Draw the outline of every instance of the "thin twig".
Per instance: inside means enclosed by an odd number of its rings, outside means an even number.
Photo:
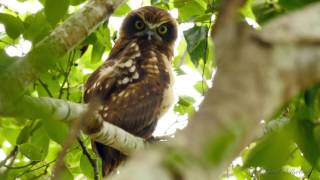
[[[64,76],[64,80],[63,81],[60,89],[58,98],[61,99],[64,91],[63,92],[64,88],[62,87],[64,87],[66,83],[68,83],[69,76],[72,69],[72,67],[75,55],[75,51],[71,51],[68,56],[68,59],[67,68],[65,72],[63,72]],[[67,87],[67,90],[69,90],[69,87]]]
[[[20,169],[25,168],[29,166],[34,165],[40,162],[41,161],[33,161],[25,165],[19,166],[9,166],[5,165],[3,166],[9,169]]]
[[[97,159],[93,159],[87,149],[83,141],[80,137],[77,137],[77,139],[82,149],[83,153],[88,159],[90,163],[93,168],[94,172],[94,178],[95,180],[99,180],[100,179],[99,176],[99,171],[98,166]]]
[[[314,168],[313,165],[309,173],[308,174],[307,179],[310,179],[311,176]]]
[[[15,178],[18,178],[22,176],[31,172],[37,171],[38,170],[44,167],[46,167],[46,168],[51,164],[56,161],[56,160],[57,159],[53,160],[41,166],[37,167],[33,169],[31,169],[34,165],[31,166],[31,168],[16,176]]]
[[[47,84],[45,83],[40,79],[39,78],[39,82],[44,89],[47,93],[49,97],[53,97],[53,96],[50,90],[49,89]]]
[[[9,154],[4,160],[0,162],[0,167],[4,166],[8,160],[16,156],[16,155],[18,151],[18,146],[15,146],[11,152]]]

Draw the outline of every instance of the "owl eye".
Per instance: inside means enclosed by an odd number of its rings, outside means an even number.
[[[167,26],[163,25],[162,24],[159,28],[158,26],[158,30],[157,28],[158,33],[162,35],[166,34],[168,30]]]
[[[134,25],[135,25],[135,28],[139,30],[142,30],[143,29],[145,25],[144,24],[141,20],[137,20]]]

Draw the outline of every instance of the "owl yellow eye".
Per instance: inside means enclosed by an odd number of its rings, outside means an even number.
[[[142,30],[144,28],[144,24],[141,20],[137,20],[135,23],[135,28],[139,30]]]
[[[167,26],[163,25],[162,24],[159,28],[158,26],[158,30],[157,28],[158,33],[162,35],[166,34],[168,30]]]

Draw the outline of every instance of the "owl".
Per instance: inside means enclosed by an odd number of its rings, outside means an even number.
[[[173,102],[173,94],[172,90],[174,81],[173,70],[171,65],[174,43],[177,37],[177,24],[175,20],[167,11],[151,6],[145,6],[129,13],[125,18],[121,26],[119,33],[119,37],[115,43],[107,59],[88,79],[85,85],[84,100],[87,103],[97,98],[100,102],[97,112],[103,120],[113,124],[136,136],[146,139],[150,138],[160,117],[166,112]],[[103,175],[105,176],[113,172],[122,161],[126,158],[121,152],[97,142],[93,142],[93,146],[99,156],[102,160]]]

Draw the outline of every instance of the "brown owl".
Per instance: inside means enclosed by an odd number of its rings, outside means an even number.
[[[147,139],[151,137],[158,120],[164,112],[166,112],[172,103],[173,98],[172,89],[174,80],[171,62],[173,55],[173,49],[174,43],[177,37],[177,26],[176,22],[167,11],[151,6],[146,6],[133,11],[126,16],[120,30],[119,38],[112,49],[108,58],[89,78],[85,85],[84,100],[87,103],[97,98],[101,101],[101,105],[98,111],[103,120],[111,123],[137,136]],[[93,147],[102,159],[104,176],[110,174],[126,157],[118,151],[110,147],[100,144],[97,142],[93,142]]]

